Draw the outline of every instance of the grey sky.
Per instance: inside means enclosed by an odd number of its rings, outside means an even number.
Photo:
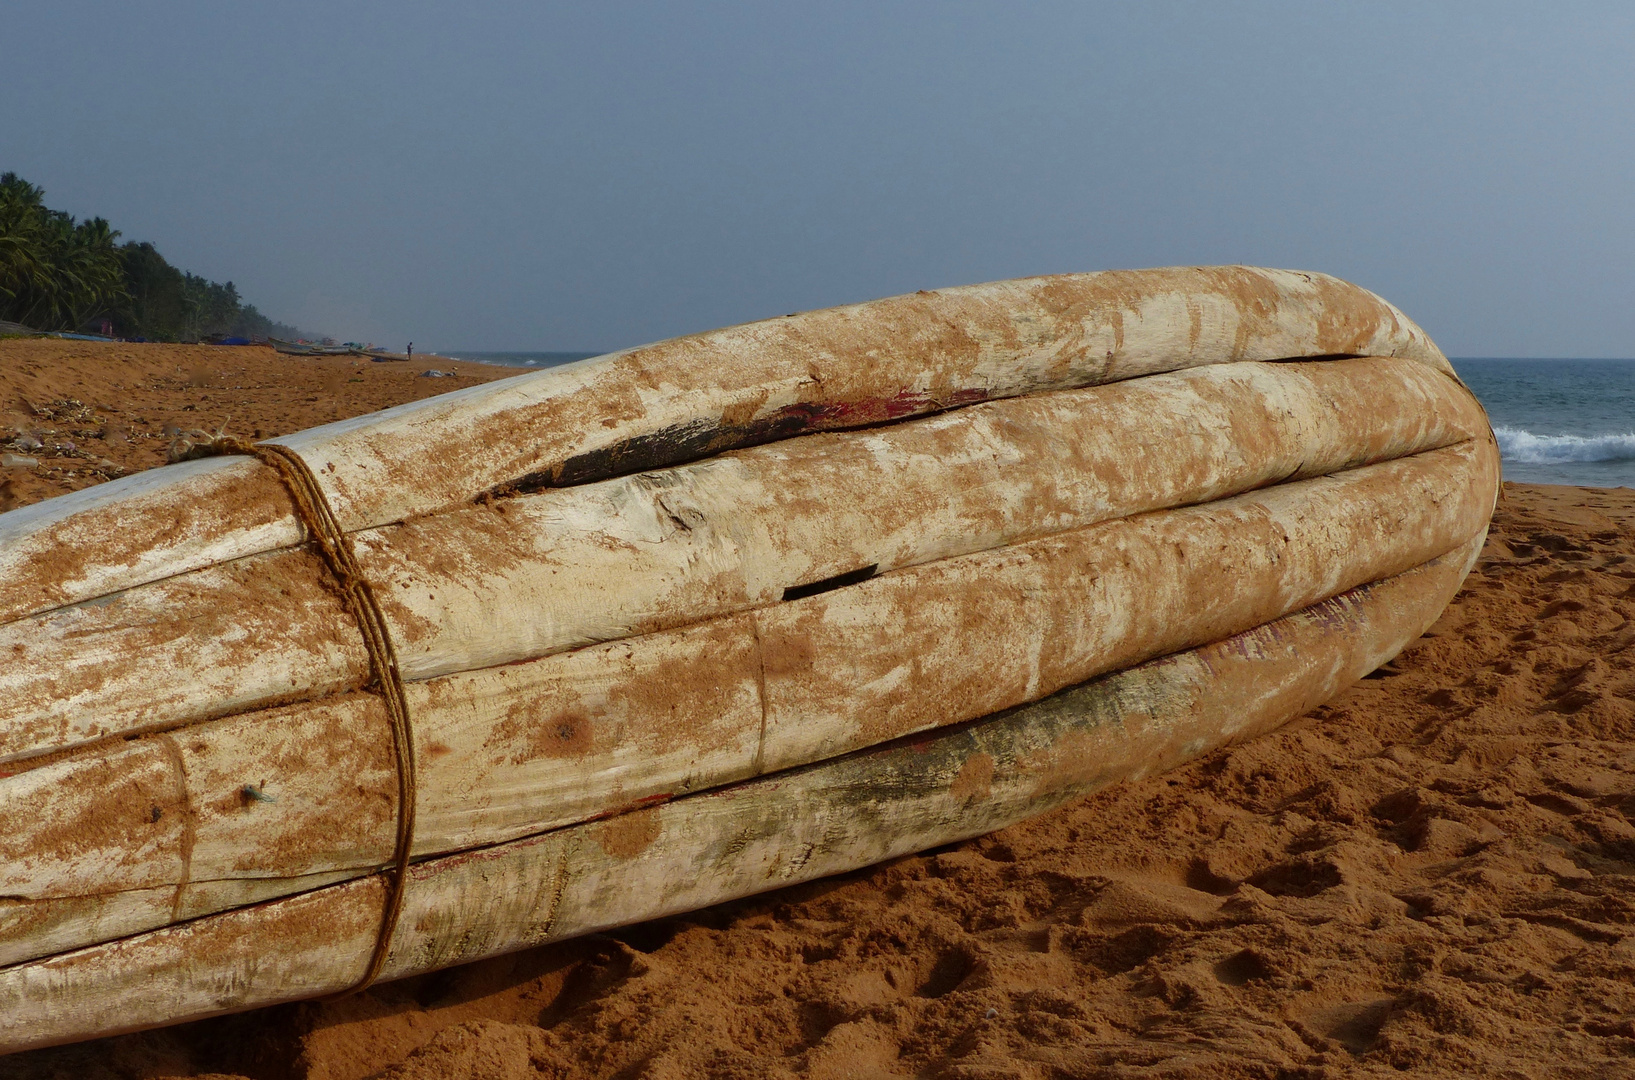
[[[45,186],[52,206],[105,217],[191,271],[234,282],[267,314],[322,331],[440,348],[609,349],[741,321],[931,287],[1066,270],[1238,262],[1327,271],[1366,285],[1400,305],[1454,355],[1635,356],[1635,3],[616,3],[138,3],[0,0],[0,165]]]

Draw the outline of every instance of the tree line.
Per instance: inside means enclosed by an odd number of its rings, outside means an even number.
[[[98,332],[110,325],[115,336],[162,341],[196,341],[212,337],[301,337],[297,328],[272,321],[241,299],[233,282],[217,283],[173,267],[149,242],[117,242],[122,235],[101,217],[82,220],[44,205],[44,190],[9,171],[0,176],[0,319],[43,331]]]

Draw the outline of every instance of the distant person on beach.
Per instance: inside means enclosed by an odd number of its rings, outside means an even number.
[[[413,350],[413,346],[412,341],[408,343],[406,354],[408,358],[412,359]]]

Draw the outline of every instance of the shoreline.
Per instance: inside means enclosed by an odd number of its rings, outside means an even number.
[[[1123,784],[987,837],[743,901],[392,983],[340,1000],[307,1002],[7,1057],[0,1072],[23,1080],[206,1077],[264,1080],[426,1080],[446,1076],[1113,1076],[1154,1069],[1169,1075],[1564,1075],[1616,1075],[1635,1059],[1635,575],[1635,489],[1505,483],[1482,559],[1437,625],[1389,664],[1287,727],[1159,775]],[[280,356],[269,348],[139,345],[0,339],[0,440],[19,428],[52,433],[39,467],[0,469],[0,504],[20,505],[163,462],[168,429],[198,427],[263,438],[530,370],[432,356],[406,363]]]

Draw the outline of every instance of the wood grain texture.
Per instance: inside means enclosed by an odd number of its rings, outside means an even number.
[[[424,856],[486,846],[629,807],[805,764],[1032,701],[1100,674],[1221,638],[1438,556],[1480,529],[1490,515],[1498,462],[1491,442],[1473,442],[1186,508],[1147,513],[1008,547],[912,566],[820,595],[568,653],[409,684],[419,777],[415,855]],[[181,892],[235,879],[260,879],[263,896],[295,891],[310,874],[371,872],[390,859],[396,794],[383,708],[373,695],[353,693],[233,717],[81,754],[0,780],[0,818],[27,824],[0,837],[0,861],[13,869],[0,883],[15,897],[39,900],[169,885]],[[125,922],[59,904],[62,915],[110,936],[153,928],[169,919],[155,907],[127,907]],[[35,909],[38,944],[11,943],[12,956],[43,955],[68,932]],[[82,861],[63,857],[63,837],[109,836]],[[100,778],[145,776],[168,803]]]
[[[1434,621],[1473,564],[1485,531],[1440,559],[1382,582],[1361,587],[1222,642],[1143,664],[975,723],[479,851],[417,864],[386,970],[394,977],[696,907],[841,871],[999,828],[1121,778],[1166,768],[1232,740],[1246,738],[1299,714],[1393,655]],[[383,889],[372,876],[0,971],[0,1050],[8,1051],[173,1022],[328,992],[351,984],[367,959]]]
[[[1218,640],[1366,582],[1400,573],[1460,545],[1489,521],[1498,484],[1498,451],[1484,440],[1193,507],[1141,515],[1023,544],[884,575],[853,587],[757,612],[766,687],[765,770],[788,768],[925,729],[994,712],[1158,655]]]
[[[925,293],[720,330],[487,385],[291,436],[351,535],[405,671],[418,779],[414,868],[386,970],[398,976],[797,882],[996,828],[1122,777],[1162,768],[1295,716],[1387,658],[1437,616],[1473,560],[1498,490],[1498,451],[1482,410],[1422,332],[1376,296],[1324,276],[1227,266],[1042,278]],[[269,471],[247,460],[186,462],[0,518],[0,1048],[108,1033],[340,989],[357,980],[371,953],[399,808],[388,727],[355,626],[301,536]]]
[[[1403,357],[1452,374],[1444,357],[1413,321],[1372,293],[1326,275],[1245,267],[1203,267],[1061,275],[944,289],[715,330],[497,382],[314,429],[280,440],[299,451],[318,474],[348,531],[379,526],[463,505],[484,491],[532,477],[535,484],[579,483],[658,468],[804,432],[850,428],[995,399],[1221,363],[1341,355]],[[246,461],[188,463],[130,477],[0,515],[0,623],[297,542],[300,531],[275,480]]]
[[[363,685],[367,679],[367,659],[357,626],[329,585],[322,563],[306,549],[292,549],[237,560],[0,626],[0,654],[8,659],[0,669],[0,762],[65,749],[115,736],[167,728],[287,700],[303,700]]]
[[[1488,436],[1481,410],[1463,387],[1419,363],[1378,359],[1278,365],[1244,363],[981,405],[926,420],[867,431],[807,437],[667,470],[451,511],[356,536],[360,562],[378,591],[404,674],[416,679],[508,663],[776,603],[785,589],[870,565],[882,571],[999,547],[1163,507],[1211,501],[1253,488]],[[288,549],[242,559],[0,626],[0,653],[17,661],[0,669],[0,761],[362,686],[369,676],[356,630],[309,551]]]
[[[872,566],[877,573],[1001,547],[1133,514],[1218,499],[1277,482],[1307,478],[1487,436],[1485,417],[1468,392],[1441,374],[1407,361],[1358,360],[1303,364],[1238,364],[978,405],[929,419],[860,432],[811,436],[736,452],[692,465],[446,513],[359,535],[360,560],[377,582],[404,671],[413,679],[484,667],[778,602],[785,590]]]

